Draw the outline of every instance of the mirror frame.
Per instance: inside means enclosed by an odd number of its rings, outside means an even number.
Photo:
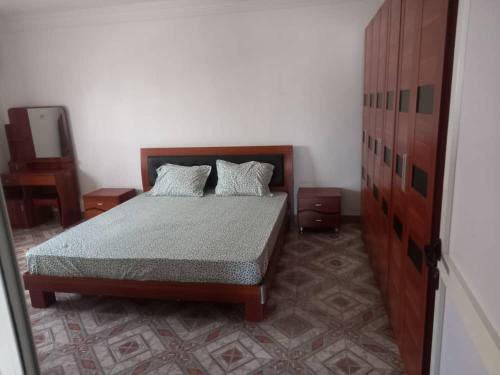
[[[20,165],[31,163],[73,163],[74,159],[74,149],[69,125],[68,114],[66,107],[61,105],[49,105],[47,106],[37,106],[15,107],[8,109],[8,115],[10,123],[5,126],[11,157],[9,164],[17,170]],[[28,115],[28,109],[33,108],[62,108],[65,120],[63,126],[63,133],[60,138],[64,137],[67,151],[66,155],[59,157],[37,157],[36,155],[31,127]]]

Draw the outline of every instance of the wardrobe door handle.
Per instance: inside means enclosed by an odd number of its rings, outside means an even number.
[[[321,223],[322,222],[324,221],[321,219],[316,219],[313,221]]]
[[[406,192],[406,186],[407,168],[407,162],[408,156],[406,153],[402,155],[402,165],[403,163],[402,169],[401,184],[401,188],[403,192]]]
[[[318,207],[322,207],[322,204],[321,203],[317,203],[313,206]]]
[[[103,204],[103,202],[97,202],[97,206],[102,206]]]

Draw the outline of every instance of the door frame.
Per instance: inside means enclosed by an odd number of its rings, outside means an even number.
[[[2,329],[4,323],[11,326],[16,341],[12,343],[12,353],[18,354],[12,357],[10,366],[25,374],[40,374],[39,366],[35,347],[23,288],[14,248],[9,219],[7,213],[6,204],[3,192],[3,188],[0,185],[0,249],[0,266],[1,274],[0,281],[3,285],[5,295],[10,319],[2,323]]]
[[[443,187],[441,213],[440,233],[442,257],[437,266],[440,274],[439,287],[436,292],[433,327],[430,375],[439,375],[442,345],[443,326],[446,296],[446,285],[444,281],[449,274],[449,247],[453,206],[453,198],[459,134],[463,83],[463,76],[469,17],[470,0],[460,0],[458,7],[452,80],[450,99],[449,116],[446,145],[445,166],[443,181]]]
[[[500,368],[500,359],[498,355],[500,348],[500,337],[496,332],[459,271],[450,255],[450,236],[451,232],[457,155],[459,144],[464,69],[470,11],[470,0],[460,0],[458,6],[456,33],[449,115],[441,212],[441,219],[440,234],[442,250],[442,258],[438,265],[440,275],[439,288],[436,294],[434,315],[430,375],[439,375],[440,371],[445,309],[447,298],[452,298],[458,309],[469,333],[487,370],[492,374]]]

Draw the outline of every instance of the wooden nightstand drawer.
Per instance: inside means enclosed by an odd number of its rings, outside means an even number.
[[[106,211],[102,210],[96,209],[86,209],[84,213],[84,215],[85,219],[89,219],[99,215],[100,214]]]
[[[116,198],[112,197],[84,197],[84,204],[85,210],[92,209],[98,209],[102,211],[105,211],[110,209],[116,206],[120,203]]]
[[[312,210],[321,212],[326,213],[340,213],[340,198],[334,197],[308,197],[299,199],[298,206],[298,211],[308,210]]]
[[[109,188],[104,188],[85,195],[83,197],[85,212],[85,218],[88,219],[92,218],[108,210],[109,210],[130,199],[136,195],[135,189]]]
[[[340,189],[334,188],[299,188],[298,195],[298,220],[299,228],[301,232],[306,228],[317,229],[329,229],[338,230],[341,222],[341,193]]]
[[[340,225],[340,214],[327,214],[321,213],[314,211],[303,211],[298,214],[298,220],[300,228],[306,228],[337,229]]]

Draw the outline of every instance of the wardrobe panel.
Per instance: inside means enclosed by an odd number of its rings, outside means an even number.
[[[367,144],[367,133],[369,117],[369,78],[370,68],[369,62],[370,56],[370,29],[368,26],[365,30],[365,39],[364,62],[364,76],[363,99],[362,133],[361,136],[362,155],[361,172],[361,212],[360,214],[363,231],[366,231],[366,200],[365,196],[366,174]]]
[[[374,181],[379,187],[383,186],[383,177],[381,169],[382,168],[383,152],[383,130],[385,110],[385,94],[386,78],[387,56],[388,37],[389,25],[389,3],[385,2],[380,9],[378,16],[380,24],[379,25],[379,45],[378,50],[377,89],[377,98],[375,110],[375,125],[374,132],[375,144],[376,146],[374,150]]]
[[[400,349],[406,372],[410,374],[428,373],[432,324],[433,280],[429,275],[433,265],[427,256],[430,244],[439,226],[437,201],[441,199],[440,187],[436,185],[442,177],[444,143],[451,76],[445,67],[451,70],[455,21],[449,22],[450,9],[454,9],[456,19],[456,0],[386,0],[366,29],[365,86],[363,117],[363,185],[362,198],[365,244],[377,279],[386,302],[389,315]]]
[[[363,237],[367,245],[371,240],[371,211],[370,207],[371,199],[369,193],[371,186],[372,171],[369,168],[369,164],[371,149],[370,121],[373,102],[372,101],[372,83],[373,70],[372,66],[373,56],[373,26],[374,22],[372,18],[365,31],[367,43],[365,47],[366,54],[365,79],[365,90],[367,101],[366,106],[364,107],[363,130],[362,138],[363,144],[363,161],[362,172],[363,176],[361,193],[362,199],[362,211]]]
[[[380,11],[378,11],[373,20],[372,25],[372,36],[370,78],[370,89],[371,103],[369,116],[368,135],[369,142],[368,147],[369,148],[368,152],[367,169],[370,176],[370,184],[368,185],[368,189],[372,190],[372,184],[375,180],[374,165],[375,167],[375,149],[376,133],[375,135],[377,109],[376,108],[376,98],[378,79],[378,75],[379,57],[378,53],[380,40]]]
[[[412,142],[410,146],[412,150],[412,167],[419,170],[427,175],[425,190],[433,192],[436,172],[436,162],[438,143],[438,136],[440,124],[440,103],[442,88],[443,72],[449,0],[424,0],[423,5],[421,46],[417,87],[417,112],[414,124]],[[423,225],[414,227],[415,236],[419,237],[424,244],[430,243],[431,237],[434,194],[422,195],[422,189],[412,181],[410,195],[410,204],[409,209],[412,217]]]
[[[383,178],[381,183],[382,189],[382,194],[388,202],[389,206],[391,205],[392,171],[394,152],[395,124],[396,122],[396,96],[398,89],[398,67],[399,55],[400,33],[401,11],[401,0],[388,0],[387,3],[389,14],[389,24],[388,43],[386,73],[386,101],[384,122],[382,140],[384,147],[384,153],[382,169]]]

